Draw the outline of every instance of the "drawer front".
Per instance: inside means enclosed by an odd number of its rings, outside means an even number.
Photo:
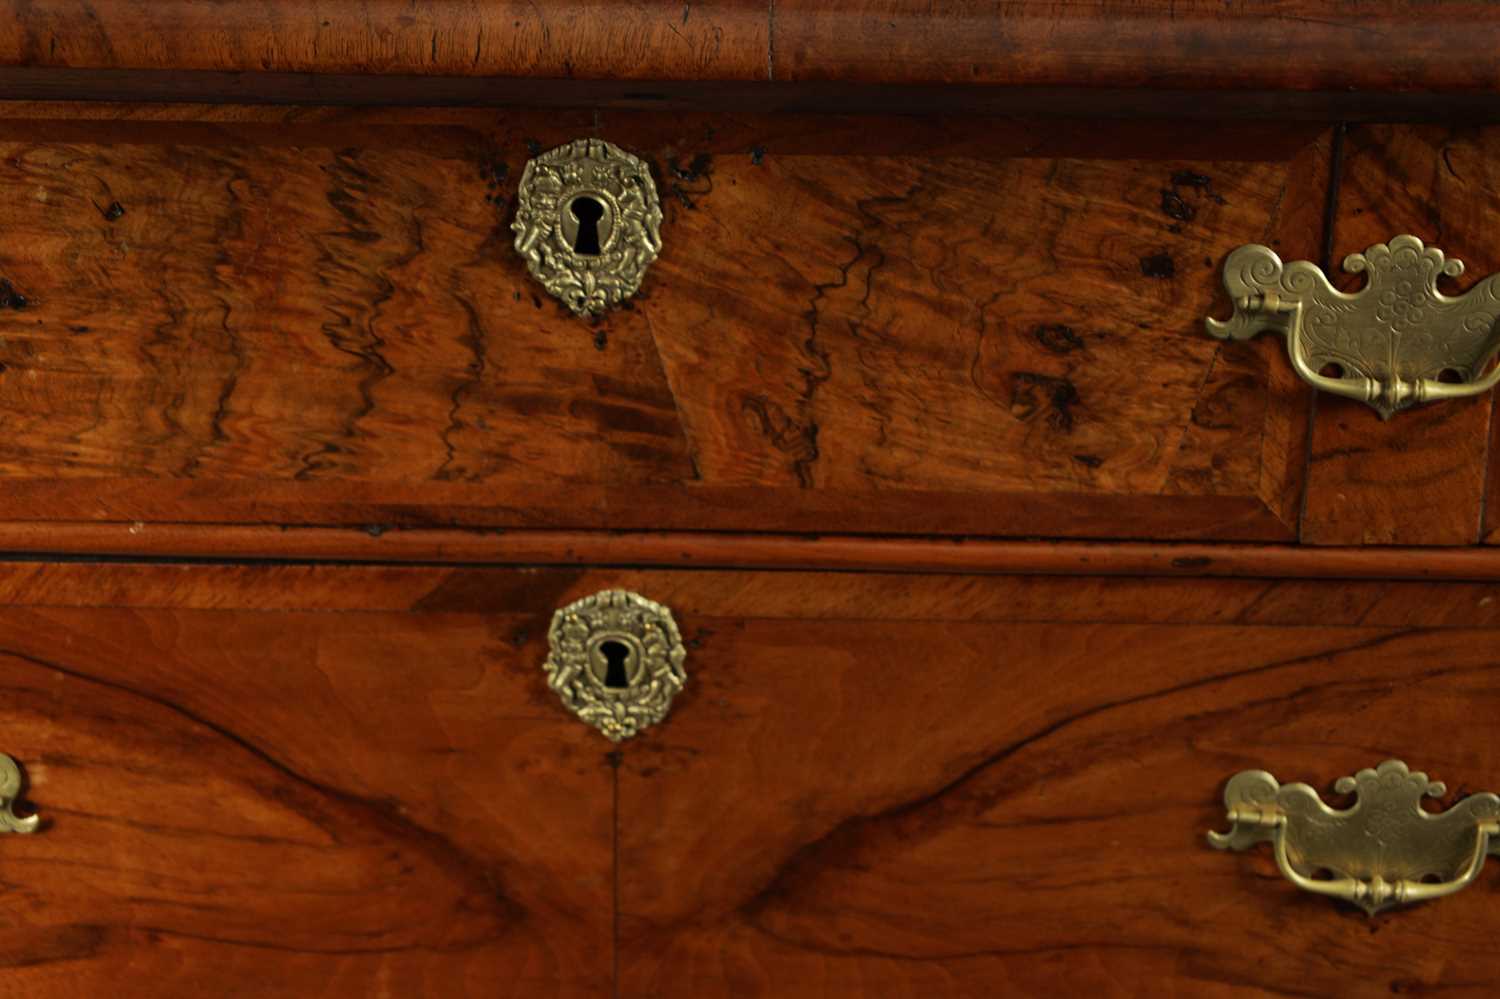
[[[0,749],[22,762],[43,830],[0,839],[9,904],[0,915],[0,965],[27,995],[73,995],[110,989],[125,975],[152,982],[152,995],[466,995],[797,996],[1139,993],[1141,983],[1177,995],[1463,990],[1500,972],[1485,942],[1496,871],[1453,897],[1368,918],[1283,881],[1265,846],[1240,855],[1211,850],[1205,834],[1228,827],[1220,796],[1230,775],[1255,768],[1320,786],[1394,756],[1463,792],[1500,787],[1500,739],[1481,721],[1500,707],[1489,648],[1500,625],[1500,586],[787,572],[53,565],[0,567]],[[687,649],[687,682],[664,721],[616,747],[563,708],[541,669],[553,609],[613,586],[637,591],[672,608]]]
[[[664,573],[617,578],[674,606],[684,631],[702,639],[688,661],[689,684],[665,724],[624,745],[619,778],[621,995],[901,996],[1026,994],[1215,995],[1485,992],[1500,972],[1489,938],[1500,875],[1491,864],[1465,892],[1373,918],[1283,881],[1266,845],[1242,854],[1212,850],[1205,834],[1228,828],[1221,796],[1231,774],[1257,768],[1328,791],[1336,779],[1397,756],[1461,794],[1500,787],[1500,737],[1487,721],[1500,706],[1493,646],[1500,617],[1497,586],[1372,583]]]
[[[1229,314],[1217,270],[1227,252],[1245,241],[1269,242],[1289,258],[1316,256],[1327,172],[1325,131],[1297,126],[983,121],[462,111],[155,110],[114,109],[127,120],[9,120],[0,152],[0,288],[0,417],[7,426],[0,519],[643,528],[1283,539],[1295,537],[1305,458],[1307,396],[1273,341],[1225,346],[1203,335],[1203,317]],[[512,197],[530,152],[596,133],[650,160],[664,203],[663,249],[636,300],[592,324],[574,317],[532,280],[511,244]]]
[[[1317,544],[1471,545],[1493,532],[1494,524],[1484,524],[1487,485],[1493,493],[1500,478],[1488,474],[1493,404],[1492,393],[1411,410],[1383,423],[1357,402],[1319,395],[1312,446],[1302,540]],[[1412,233],[1466,264],[1463,277],[1441,282],[1445,293],[1455,295],[1500,270],[1500,250],[1494,238],[1495,202],[1500,180],[1493,153],[1500,145],[1500,129],[1410,125],[1351,125],[1344,139],[1333,246],[1336,260],[1402,233]],[[1363,276],[1340,275],[1341,285],[1351,290],[1366,283]]]
[[[5,904],[0,914],[0,961],[7,992],[18,995],[315,996],[607,995],[610,987],[612,776],[599,740],[556,709],[534,662],[517,649],[546,624],[523,615],[444,613],[441,572],[315,569],[13,565],[0,568],[0,749],[21,762],[42,828],[36,835],[0,837]]]

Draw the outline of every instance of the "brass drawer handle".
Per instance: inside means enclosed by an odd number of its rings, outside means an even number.
[[[1487,854],[1500,851],[1490,840],[1500,832],[1500,797],[1489,792],[1469,795],[1439,815],[1422,810],[1421,798],[1443,796],[1446,787],[1398,760],[1390,760],[1337,781],[1335,791],[1358,796],[1353,805],[1344,810],[1331,809],[1307,783],[1281,785],[1265,771],[1243,771],[1229,780],[1224,796],[1231,828],[1227,833],[1209,832],[1210,843],[1220,849],[1245,850],[1260,842],[1270,842],[1281,874],[1302,890],[1351,902],[1371,914],[1393,907],[1454,894],[1477,879]],[[1331,874],[1326,878],[1314,876],[1323,870]]]
[[[41,821],[36,814],[24,817],[16,815],[13,809],[22,788],[22,777],[19,767],[14,759],[0,752],[0,833],[15,833],[28,834],[36,832]]]
[[[1319,266],[1305,260],[1284,264],[1272,249],[1251,243],[1231,251],[1224,265],[1223,282],[1235,306],[1228,321],[1206,319],[1207,332],[1218,338],[1244,340],[1268,330],[1284,334],[1291,363],[1302,379],[1318,389],[1367,403],[1384,418],[1422,403],[1480,395],[1500,383],[1500,366],[1487,371],[1500,346],[1495,320],[1500,314],[1500,275],[1492,275],[1458,298],[1446,296],[1435,287],[1439,276],[1458,277],[1465,267],[1412,235],[1401,235],[1344,259],[1345,272],[1369,274],[1365,287],[1350,295],[1334,289]]]

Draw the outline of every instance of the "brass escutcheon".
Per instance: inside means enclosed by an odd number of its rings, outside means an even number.
[[[577,315],[596,315],[623,302],[638,291],[646,271],[661,250],[660,226],[664,217],[648,166],[638,158],[601,139],[580,139],[536,156],[526,164],[518,190],[516,216],[510,228],[516,233],[515,246],[534,278]]]
[[[569,710],[617,743],[664,719],[673,699],[687,681],[683,665],[687,653],[670,609],[627,590],[607,590],[571,603],[555,612],[549,631],[550,653],[544,665],[549,684]]]

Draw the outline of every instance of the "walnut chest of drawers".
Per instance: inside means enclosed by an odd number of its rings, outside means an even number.
[[[0,994],[36,996],[831,996],[1488,994],[1499,977],[1500,874],[1482,868],[1500,786],[1500,571],[1490,378],[1497,344],[1486,279],[1500,269],[1498,8],[1474,3],[1205,2],[635,4],[40,0],[0,9],[0,714],[0,914]],[[651,210],[639,286],[579,314],[527,269],[528,178],[540,158],[578,141],[637,158]],[[1320,861],[1300,819],[1352,828],[1404,788],[1430,800],[1358,827],[1376,868]],[[1347,304],[1391,344],[1375,362],[1317,324]],[[580,608],[612,592],[668,622],[643,637]],[[1387,857],[1406,836],[1474,814],[1428,861]],[[630,645],[617,680],[591,627]],[[659,679],[651,708],[627,719],[621,698]],[[1431,377],[1403,380],[1404,349],[1433,359]],[[599,193],[601,227],[625,226],[627,209]],[[1269,332],[1218,340],[1209,319]],[[566,642],[593,642],[570,675]],[[1332,284],[1300,299],[1315,266]]]

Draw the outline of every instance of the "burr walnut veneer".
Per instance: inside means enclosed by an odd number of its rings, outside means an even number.
[[[0,517],[30,521],[670,529],[1259,539],[1294,539],[1306,461],[1307,407],[1299,386],[1269,344],[1229,350],[1201,335],[1201,316],[1223,307],[1214,268],[1234,243],[1253,236],[1301,256],[1317,254],[1327,175],[1326,128],[1244,125],[1177,141],[1182,125],[1001,122],[977,135],[962,121],[841,117],[342,111],[200,112],[198,120],[160,120],[147,108],[114,120],[10,120],[2,131],[0,224],[14,242],[2,265],[12,307],[0,314],[0,412],[7,425]],[[663,252],[631,306],[588,326],[543,292],[509,244],[510,194],[530,150],[581,135],[605,134],[654,162],[664,199]]]
[[[1495,7],[1478,3],[1158,2],[532,4],[0,1],[0,750],[19,763],[40,831],[0,837],[0,994],[38,996],[843,996],[1488,994],[1499,974],[1494,867],[1459,896],[1369,917],[1286,884],[1268,852],[1215,853],[1225,779],[1251,767],[1319,785],[1398,756],[1462,794],[1500,785],[1495,435],[1489,397],[1418,408],[1384,423],[1359,402],[1312,397],[1274,339],[1221,343],[1203,325],[1233,311],[1219,274],[1229,252],[1250,242],[1323,266],[1408,231],[1470,264],[1465,282],[1499,270]],[[661,254],[625,306],[582,320],[535,283],[513,245],[516,189],[529,158],[578,138],[603,138],[645,161],[662,201]],[[670,607],[685,643],[687,680],[665,720],[617,746],[564,709],[542,669],[554,610],[615,587]]]

